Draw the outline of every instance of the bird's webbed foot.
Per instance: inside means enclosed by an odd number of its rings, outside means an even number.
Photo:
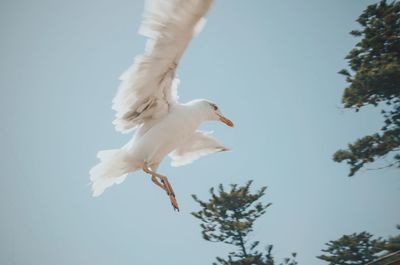
[[[175,210],[179,211],[179,207],[176,198],[174,191],[166,176],[164,176],[153,171],[146,165],[142,169],[147,173],[151,175],[151,179],[155,185],[159,186],[161,188],[166,191],[167,194],[174,209]]]

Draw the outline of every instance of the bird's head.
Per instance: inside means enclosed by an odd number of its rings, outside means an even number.
[[[214,103],[210,101],[206,100],[202,100],[202,104],[208,120],[216,120],[220,121],[224,123],[228,126],[230,127],[234,127],[234,126],[233,122],[224,116],[221,112],[218,106]]]

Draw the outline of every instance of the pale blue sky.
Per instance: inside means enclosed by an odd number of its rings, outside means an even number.
[[[211,264],[216,256],[224,256],[233,248],[205,241],[201,238],[199,222],[189,214],[199,208],[189,195],[196,194],[202,199],[208,198],[208,189],[220,183],[242,183],[254,178],[254,187],[269,186],[264,201],[274,203],[257,224],[252,239],[275,245],[274,255],[280,258],[298,251],[300,265],[324,264],[315,258],[326,242],[347,233],[366,231],[385,237],[396,233],[395,225],[400,223],[400,182],[398,170],[364,171],[352,178],[347,178],[348,166],[331,162],[332,153],[358,137],[380,129],[381,119],[377,111],[371,108],[358,113],[341,109],[340,100],[345,81],[337,72],[346,65],[344,57],[356,41],[347,33],[356,27],[355,20],[367,4],[374,1],[321,1],[217,0],[209,15],[205,29],[189,48],[179,69],[181,84],[179,92],[182,102],[197,98],[208,98],[218,103],[224,113],[236,123],[234,130],[213,122],[204,127],[215,131],[215,135],[234,151],[208,156],[182,168],[170,168],[168,158],[158,170],[171,178],[181,207],[180,214],[173,211],[166,196],[142,173],[134,173],[121,185],[113,187],[99,198],[91,198],[87,171],[97,162],[95,154],[98,150],[119,147],[131,137],[114,132],[111,122],[114,114],[110,107],[118,84],[117,77],[130,65],[133,57],[143,51],[144,39],[136,34],[144,4],[138,0],[69,0],[2,0],[0,4],[0,46],[1,130],[0,227],[0,265],[76,265],[189,264],[196,265]]]

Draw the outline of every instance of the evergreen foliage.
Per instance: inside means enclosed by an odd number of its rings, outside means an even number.
[[[348,145],[348,150],[338,150],[333,156],[334,161],[339,162],[346,161],[350,166],[349,176],[353,176],[358,170],[380,158],[389,160],[385,167],[400,167],[400,41],[400,1],[389,2],[383,0],[376,4],[369,5],[357,20],[361,26],[361,30],[354,30],[350,34],[361,39],[347,56],[349,70],[343,69],[339,73],[345,76],[349,86],[345,88],[342,100],[345,108],[352,108],[358,111],[365,106],[380,106],[384,120],[384,124],[379,133],[365,136]]]
[[[251,180],[242,187],[232,183],[230,190],[226,191],[221,183],[218,187],[217,193],[214,188],[210,189],[211,198],[206,202],[199,200],[196,195],[192,195],[195,201],[199,203],[202,209],[197,212],[193,212],[192,215],[202,221],[201,225],[203,238],[208,241],[213,242],[220,242],[233,245],[237,247],[237,251],[229,253],[227,259],[217,257],[217,263],[212,263],[215,265],[219,264],[224,265],[276,265],[272,253],[273,245],[266,246],[265,251],[256,250],[259,243],[259,241],[250,242],[248,236],[253,230],[254,222],[266,212],[266,210],[271,204],[258,201],[265,193],[267,187],[263,187],[255,193],[250,192]],[[295,257],[297,253],[293,253],[291,257],[284,260],[281,264],[292,265],[296,265]]]
[[[321,251],[327,253],[316,257],[327,262],[331,265],[363,265],[374,260],[378,257],[378,254],[384,250],[385,241],[380,238],[376,239],[372,239],[373,235],[366,232],[359,233],[354,233],[350,235],[344,235],[337,240],[330,241],[325,244],[329,247]]]
[[[389,252],[393,252],[400,251],[400,233],[399,235],[392,237],[390,237],[386,240],[385,249],[386,250]],[[400,225],[397,225],[397,229],[399,229],[400,231]]]

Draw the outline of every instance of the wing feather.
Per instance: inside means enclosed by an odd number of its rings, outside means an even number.
[[[176,167],[188,164],[193,162],[201,157],[212,153],[230,150],[224,146],[217,141],[214,137],[210,136],[211,133],[204,132],[200,131],[196,131],[184,144],[169,154],[172,160],[171,165]]]
[[[148,38],[144,54],[136,57],[132,66],[120,76],[121,82],[117,94],[113,100],[113,109],[117,112],[114,123],[118,131],[126,132],[136,128],[150,119],[159,119],[168,113],[169,107],[177,102],[176,90],[179,81],[176,77],[176,68],[185,50],[193,37],[205,23],[203,17],[208,10],[213,0],[146,0],[144,18],[138,32]]]

